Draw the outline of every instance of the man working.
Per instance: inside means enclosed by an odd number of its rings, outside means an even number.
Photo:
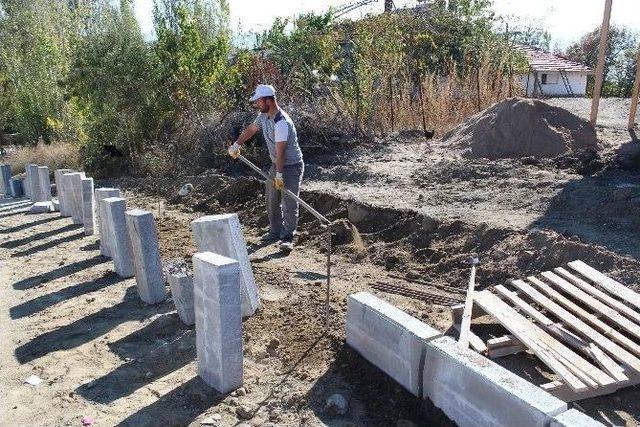
[[[289,115],[277,105],[275,89],[270,85],[258,85],[249,101],[255,102],[260,112],[252,124],[247,127],[233,144],[229,147],[228,152],[232,157],[237,158],[241,148],[258,130],[262,129],[272,163],[269,173],[271,180],[267,181],[266,194],[266,202],[270,228],[269,232],[261,239],[266,242],[280,240],[280,250],[289,251],[293,249],[293,238],[295,234],[298,222],[299,209],[298,202],[289,196],[282,197],[281,189],[286,188],[298,196],[304,170],[302,153],[298,143],[296,128]]]

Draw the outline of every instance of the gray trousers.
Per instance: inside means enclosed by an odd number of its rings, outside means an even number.
[[[274,187],[273,183],[269,181],[266,186],[266,202],[267,210],[270,226],[270,233],[278,236],[284,238],[293,236],[298,224],[299,212],[299,206],[297,201],[288,196],[284,195]],[[304,171],[304,163],[302,162],[292,165],[286,165],[283,170],[283,177],[285,188],[298,195]],[[270,177],[274,178],[276,174],[276,168],[273,163],[268,173]]]

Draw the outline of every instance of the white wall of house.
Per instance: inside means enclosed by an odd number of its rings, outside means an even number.
[[[544,96],[569,96],[559,72],[539,72],[538,77],[541,82],[542,91]],[[573,94],[579,96],[585,96],[586,92],[587,78],[587,74],[578,72],[566,72]],[[527,91],[527,96],[532,96],[534,91],[534,74],[530,72],[529,76],[525,75],[520,76],[520,80],[523,90]],[[542,74],[546,74],[546,84],[542,83]],[[527,78],[528,80],[528,89],[527,86]]]

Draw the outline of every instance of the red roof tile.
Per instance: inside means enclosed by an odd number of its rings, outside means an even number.
[[[556,71],[579,72],[590,74],[594,72],[591,68],[584,64],[570,60],[558,54],[547,52],[537,48],[526,46],[516,46],[516,48],[524,52],[531,67],[534,71]]]

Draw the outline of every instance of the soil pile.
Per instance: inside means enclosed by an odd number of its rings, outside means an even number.
[[[546,158],[554,157],[575,150],[587,149],[596,150],[598,145],[596,133],[590,123],[562,108],[552,106],[538,100],[515,98],[511,98],[500,102],[477,114],[443,137],[442,142],[454,148],[463,149],[465,157],[494,159],[527,157]]]

